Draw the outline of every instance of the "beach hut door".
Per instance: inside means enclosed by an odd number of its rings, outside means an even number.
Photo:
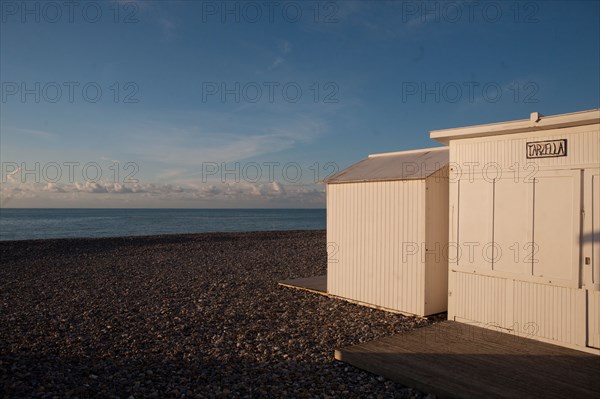
[[[600,169],[584,170],[584,178],[585,182],[584,190],[585,194],[584,207],[584,231],[582,237],[582,258],[583,275],[587,291],[587,346],[596,348],[600,348]]]

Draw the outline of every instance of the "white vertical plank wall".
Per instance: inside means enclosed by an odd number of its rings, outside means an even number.
[[[425,180],[403,180],[395,181],[327,184],[327,240],[330,251],[328,262],[328,292],[334,295],[373,305],[413,314],[424,315],[424,268],[421,261],[421,248],[425,240]]]
[[[448,287],[448,225],[449,219],[448,215],[449,199],[449,167],[447,165],[425,178],[426,187],[425,238],[426,242],[425,249],[426,253],[425,266],[425,279],[423,289],[425,293],[425,314],[433,314],[447,311],[448,301],[447,291]]]
[[[471,262],[465,259],[456,260],[457,253],[453,251],[449,265],[449,290],[448,319],[475,323],[491,328],[500,328],[518,334],[575,348],[595,350],[600,347],[600,293],[591,282],[592,266],[584,264],[587,248],[597,227],[592,225],[593,209],[585,209],[583,204],[591,201],[590,185],[584,177],[600,169],[600,128],[598,124],[471,138],[457,137],[449,140],[451,173],[449,207],[449,241],[461,244],[465,239],[474,240],[478,236],[501,245],[504,258],[484,261],[480,256]],[[568,143],[568,156],[536,159],[526,159],[526,142],[566,139]],[[511,241],[516,241],[521,248],[531,240],[540,246],[534,259],[538,262],[532,264],[523,252],[518,255],[507,247]],[[496,186],[480,177],[486,168],[492,171],[501,170],[503,182],[496,181]],[[469,164],[473,175],[472,183],[467,182],[464,172]],[[458,178],[457,169],[464,173]]]

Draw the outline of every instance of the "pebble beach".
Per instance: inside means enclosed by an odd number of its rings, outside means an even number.
[[[95,397],[112,398],[298,397],[303,398],[352,397],[361,398],[425,398],[425,394],[334,360],[334,350],[429,324],[429,320],[381,311],[316,294],[279,286],[277,281],[326,274],[326,240],[325,231],[302,231],[241,233],[215,233],[140,237],[5,241],[0,242],[0,397],[79,398]]]

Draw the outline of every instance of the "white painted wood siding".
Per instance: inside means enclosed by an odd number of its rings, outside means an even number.
[[[446,165],[426,179],[426,198],[425,227],[426,251],[425,268],[426,272],[424,285],[425,297],[425,315],[446,312],[448,304],[448,224],[449,188],[448,175],[449,169]]]
[[[425,240],[425,180],[398,181],[327,184],[327,240],[330,253],[328,261],[328,293],[377,306],[419,315],[424,315],[424,283],[425,274],[422,260]]]
[[[449,315],[450,319],[476,323],[483,327],[507,329],[534,339],[542,339],[564,343],[574,346],[584,346],[585,324],[585,294],[584,290],[540,284],[530,282],[459,272],[451,272]]]
[[[600,349],[600,291],[588,291],[588,305],[589,309],[588,332],[588,346],[595,348]]]
[[[469,169],[480,171],[487,166],[490,176],[494,171],[495,166],[502,168],[502,177],[507,178],[514,178],[516,168],[520,169],[518,177],[524,178],[535,171],[533,167],[526,168],[527,165],[533,165],[540,169],[549,169],[598,166],[600,162],[600,129],[598,125],[592,125],[573,128],[557,129],[539,132],[523,133],[450,141],[450,163],[453,168],[459,168],[464,173],[468,173]],[[526,142],[560,139],[568,138],[568,156],[564,157],[531,159],[526,158]]]
[[[450,262],[448,318],[476,322],[490,327],[499,326],[539,339],[577,348],[600,346],[600,294],[596,289],[593,278],[595,253],[591,241],[596,229],[591,211],[593,178],[587,176],[600,165],[600,125],[571,128],[454,140],[450,141],[450,191],[449,241],[453,243],[469,240],[492,241],[500,244],[505,253],[503,259],[493,258],[494,262],[476,259],[472,262],[454,260],[457,253],[452,253]],[[567,157],[526,159],[526,142],[567,138]],[[521,253],[511,264],[512,249],[506,253],[507,245],[516,242],[522,250],[529,241],[540,244],[539,251],[535,257],[539,262],[531,264]],[[497,169],[501,172],[501,181],[491,184]],[[583,264],[585,256],[593,258],[590,267]],[[591,243],[582,246],[581,232]],[[473,182],[461,187],[470,178],[469,173],[473,173]],[[487,165],[489,174],[485,178],[483,174]],[[586,212],[582,212],[584,204],[589,204]]]
[[[508,280],[504,279],[480,275],[471,273],[455,272],[450,272],[450,282],[449,311],[448,315],[450,320],[460,319],[477,322],[490,327],[512,328],[512,318],[507,313],[505,306],[500,305],[506,304],[509,299],[512,299],[507,287]]]

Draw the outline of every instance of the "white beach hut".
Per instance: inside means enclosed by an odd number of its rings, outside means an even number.
[[[327,179],[327,230],[328,252],[327,293],[360,303],[415,315],[428,315],[447,311],[447,262],[443,252],[448,240],[448,147],[425,149],[372,155]]]
[[[432,131],[430,137],[449,146],[450,157],[449,230],[449,286],[448,318],[597,353],[600,346],[600,109],[546,117],[532,112],[530,119],[461,128]]]

